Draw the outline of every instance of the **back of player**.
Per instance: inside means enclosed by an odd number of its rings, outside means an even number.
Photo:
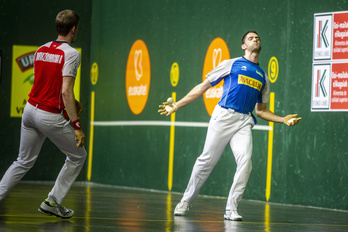
[[[11,190],[33,166],[38,156],[44,141],[48,137],[66,156],[66,160],[47,199],[39,206],[39,211],[46,214],[64,218],[69,218],[73,216],[74,211],[64,207],[61,204],[81,170],[85,161],[87,153],[83,145],[85,137],[81,129],[75,104],[75,97],[73,91],[75,79],[80,62],[80,54],[68,44],[74,41],[76,37],[79,18],[77,14],[70,10],[66,10],[59,13],[56,18],[58,36],[57,40],[47,43],[39,48],[36,52],[34,58],[34,84],[30,93],[28,102],[23,110],[20,145],[18,158],[13,163],[6,172],[0,183],[0,200],[7,196]],[[73,127],[70,123],[63,115],[63,111],[65,107],[72,121]]]
[[[34,70],[35,78],[33,87],[29,96],[29,102],[35,106],[37,105],[49,112],[56,113],[60,113],[65,107],[63,102],[61,89],[63,80],[62,76],[70,76],[75,77],[77,73],[77,68],[80,61],[80,57],[78,51],[71,47],[68,43],[64,42],[52,41],[40,47],[35,54],[34,61]]]

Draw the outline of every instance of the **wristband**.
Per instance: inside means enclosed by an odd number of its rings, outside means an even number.
[[[82,129],[81,128],[81,127],[79,119],[78,119],[74,121],[72,121],[73,128],[76,130]]]

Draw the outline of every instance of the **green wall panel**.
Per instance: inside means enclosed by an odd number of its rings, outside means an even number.
[[[274,128],[272,185],[270,201],[344,209],[348,209],[347,203],[343,203],[347,196],[347,153],[343,144],[346,136],[337,132],[342,130],[346,113],[312,113],[310,109],[313,31],[313,18],[315,13],[346,10],[347,1],[221,1],[187,1],[181,0],[123,1],[93,1],[92,8],[91,63],[97,62],[99,66],[99,79],[97,84],[90,87],[96,93],[95,122],[116,121],[170,121],[170,117],[163,117],[157,114],[158,105],[174,92],[181,98],[193,87],[202,80],[203,65],[206,52],[213,39],[220,37],[227,43],[231,57],[241,56],[240,39],[247,30],[255,30],[259,32],[263,46],[260,59],[260,66],[267,71],[268,63],[271,57],[275,56],[279,63],[279,76],[276,82],[271,85],[271,91],[275,93],[275,113],[282,115],[298,112],[303,119],[297,127],[289,128],[277,123]],[[167,190],[168,163],[170,130],[169,126],[95,126],[92,181],[122,185]],[[149,53],[151,65],[151,83],[147,103],[142,113],[134,115],[128,106],[125,87],[126,70],[128,55],[133,44],[138,38],[145,42]],[[175,140],[173,180],[172,191],[183,192],[186,187],[194,163],[203,148],[207,128],[185,127],[175,127]],[[253,170],[244,197],[248,199],[265,200],[268,139],[268,131],[254,130]],[[227,196],[235,169],[235,162],[230,148],[227,147],[220,161],[201,190],[201,194]],[[176,121],[187,122],[209,122],[209,116],[204,108],[203,98],[176,112]],[[180,77],[177,87],[172,87],[170,81],[170,67],[175,62],[179,63]],[[269,125],[264,121],[259,119],[259,125]]]
[[[205,56],[210,43],[217,37],[222,38],[228,46],[231,58],[243,55],[240,45],[241,36],[248,30],[257,30],[261,37],[262,47],[260,66],[266,71],[271,57],[276,57],[279,63],[279,75],[277,81],[271,85],[271,91],[275,93],[275,113],[282,115],[298,112],[303,119],[298,126],[291,128],[276,123],[274,127],[272,176],[270,201],[291,204],[297,204],[348,210],[347,196],[348,188],[348,152],[345,145],[348,138],[345,131],[346,112],[310,112],[312,69],[313,23],[315,13],[346,11],[348,4],[346,0],[235,1],[228,0],[202,1],[170,0],[130,1],[122,0],[114,1],[100,0],[51,3],[40,1],[31,3],[20,1],[7,2],[0,6],[1,25],[0,48],[3,54],[0,90],[2,96],[0,116],[1,126],[0,134],[1,144],[6,144],[1,150],[0,173],[2,175],[17,156],[19,143],[20,119],[9,117],[11,89],[11,53],[13,44],[38,45],[55,38],[53,19],[59,9],[71,8],[80,13],[82,19],[77,42],[74,46],[82,48],[82,69],[81,98],[85,111],[81,119],[86,134],[88,147],[90,113],[95,112],[94,121],[98,123],[127,121],[138,122],[148,121],[169,122],[171,117],[162,117],[157,113],[158,105],[175,91],[179,99],[201,81]],[[126,126],[112,125],[106,126],[94,125],[92,175],[91,182],[163,190],[168,190],[168,174],[170,126]],[[128,106],[125,80],[128,55],[133,44],[139,38],[147,45],[151,64],[151,84],[146,106],[140,114],[134,115]],[[202,152],[207,129],[203,127],[175,127],[175,137],[173,182],[172,191],[183,193],[185,189],[197,156]],[[245,199],[265,200],[268,141],[268,131],[253,130],[253,170],[244,195]],[[230,148],[226,147],[221,159],[201,190],[201,194],[227,197],[235,169],[235,162]],[[32,180],[54,180],[61,166],[51,163],[62,163],[64,158],[53,144],[46,142],[37,163],[25,178]],[[201,98],[176,113],[176,121],[206,123],[210,120]],[[175,61],[179,64],[180,78],[177,86],[173,87],[170,82],[170,68]],[[99,81],[93,86],[89,78],[91,66],[95,61],[99,68]],[[90,101],[91,91],[95,91],[95,108],[92,112]],[[87,168],[80,175],[79,180],[86,180]],[[264,121],[259,119],[259,125],[269,125]],[[11,19],[5,26],[3,18]],[[29,17],[31,24],[24,24]]]

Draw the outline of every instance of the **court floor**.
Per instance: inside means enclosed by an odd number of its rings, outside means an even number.
[[[149,231],[153,232],[162,231],[182,231],[186,232],[197,231],[203,232],[208,231],[260,231],[269,232],[274,231],[281,232],[304,231],[308,232],[313,231],[317,232],[324,231],[334,232],[339,231],[348,231],[348,211],[339,211],[307,207],[276,204],[256,201],[244,200],[240,203],[239,212],[243,217],[243,222],[224,221],[223,216],[226,199],[213,197],[198,197],[186,217],[173,217],[173,211],[176,205],[181,198],[182,194],[110,186],[88,183],[75,183],[64,201],[63,205],[74,210],[76,214],[71,219],[65,220],[52,216],[47,216],[38,212],[37,208],[46,197],[54,183],[48,182],[21,182],[13,190],[10,195],[0,202],[0,231],[19,232],[44,231],[66,231],[70,232],[81,231],[95,231],[99,232],[118,231],[126,232],[137,231]]]

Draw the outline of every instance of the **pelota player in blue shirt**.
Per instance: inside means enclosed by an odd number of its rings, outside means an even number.
[[[270,88],[270,83],[267,75],[258,65],[259,54],[261,50],[261,43],[259,35],[254,31],[249,31],[243,36],[241,47],[246,54],[242,57],[223,61],[214,69],[206,75],[206,80],[196,86],[184,97],[179,101],[175,103],[170,98],[160,106],[159,114],[168,116],[177,110],[189,104],[201,96],[211,87],[216,85],[224,78],[223,95],[214,110],[209,123],[207,135],[204,147],[202,154],[198,157],[192,171],[191,177],[182,199],[175,208],[174,215],[179,216],[184,216],[189,209],[190,204],[197,196],[201,187],[208,177],[221,156],[229,142],[236,161],[237,167],[232,186],[229,193],[224,217],[226,220],[241,221],[242,217],[237,212],[238,205],[242,197],[249,178],[252,167],[251,154],[252,156],[252,129],[256,122],[256,120],[252,114],[254,107],[257,116],[267,121],[280,123],[284,123],[289,126],[293,126],[299,122],[302,118],[296,118],[297,114],[289,115],[282,117],[273,113],[267,108],[266,104],[269,100]]]

